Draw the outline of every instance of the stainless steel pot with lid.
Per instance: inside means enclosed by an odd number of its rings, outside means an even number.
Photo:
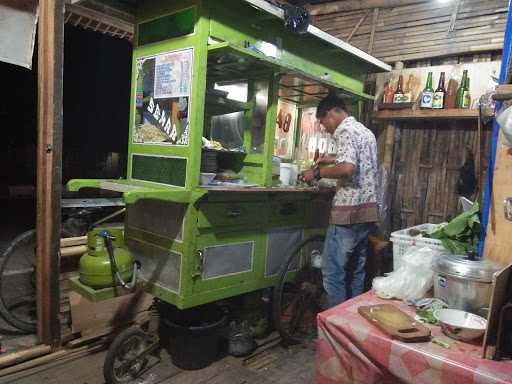
[[[446,302],[450,308],[459,309],[481,315],[486,315],[486,311],[489,305],[492,286],[492,279],[494,274],[499,268],[495,265],[485,260],[473,260],[467,257],[455,255],[443,254],[435,258],[433,263],[434,277],[434,296]]]

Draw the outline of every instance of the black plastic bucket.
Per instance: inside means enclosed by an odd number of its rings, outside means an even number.
[[[181,311],[175,308],[167,308],[163,311],[161,321],[161,328],[162,342],[169,352],[172,358],[173,364],[182,369],[187,370],[193,370],[205,368],[218,359],[221,351],[226,342],[224,335],[224,328],[227,323],[227,315],[221,308],[214,306],[200,307]]]

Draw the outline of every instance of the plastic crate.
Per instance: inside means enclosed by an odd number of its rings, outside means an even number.
[[[408,234],[411,229],[415,229],[421,232],[432,232],[438,225],[427,223],[393,232],[390,239],[393,244],[393,270],[397,270],[400,266],[404,256],[408,249],[413,246],[422,247],[428,246],[434,250],[439,250],[444,251],[445,249],[440,240],[422,237],[421,235],[415,236],[411,236]]]

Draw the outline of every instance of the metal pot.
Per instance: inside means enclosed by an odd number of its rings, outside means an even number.
[[[450,255],[440,255],[435,259],[433,265],[434,273],[434,296],[446,302],[450,308],[457,309],[485,316],[490,302],[493,275],[499,269],[495,265],[484,260],[471,260],[464,256]]]

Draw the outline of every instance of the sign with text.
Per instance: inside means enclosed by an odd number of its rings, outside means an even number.
[[[193,57],[193,49],[190,48],[137,59],[137,76],[135,124],[133,132],[133,142],[143,144],[188,145],[190,104]]]

